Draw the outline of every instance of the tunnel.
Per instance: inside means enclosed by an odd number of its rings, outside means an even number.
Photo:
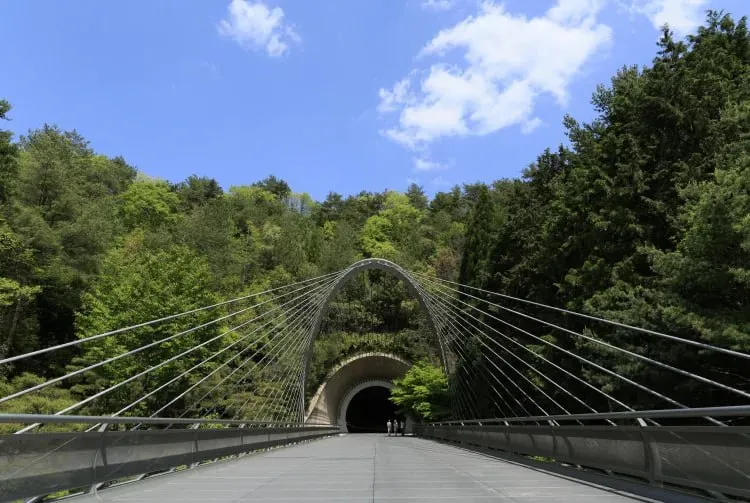
[[[392,417],[395,412],[394,406],[388,401],[389,391],[393,386],[393,381],[404,376],[411,364],[396,355],[376,352],[368,352],[351,356],[332,369],[324,383],[318,389],[310,401],[305,420],[309,424],[332,424],[339,425],[344,433],[351,431],[346,424],[351,423],[361,431],[376,431],[385,432],[385,426],[389,413]]]
[[[361,390],[354,395],[349,402],[345,414],[347,428],[350,433],[386,433],[386,421],[396,418],[396,406],[389,400],[390,390],[382,386],[374,385]]]

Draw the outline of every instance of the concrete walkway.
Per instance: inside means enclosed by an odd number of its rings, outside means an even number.
[[[193,470],[159,476],[69,500],[76,503],[101,501],[116,502],[316,502],[336,501],[356,503],[389,502],[516,502],[520,503],[553,502],[581,502],[604,503],[650,501],[642,498],[635,499],[621,493],[468,451],[422,439],[407,437],[387,437],[383,435],[345,435],[223,462],[203,466]]]

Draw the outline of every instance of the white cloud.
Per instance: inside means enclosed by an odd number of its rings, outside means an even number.
[[[610,28],[596,22],[595,18],[602,6],[602,0],[560,0],[542,16],[531,18],[506,12],[503,6],[489,1],[483,4],[478,14],[438,33],[422,50],[420,57],[437,59],[428,68],[411,74],[396,84],[391,91],[381,89],[379,110],[398,112],[398,122],[384,132],[387,136],[406,147],[418,149],[443,137],[475,135],[485,135],[513,125],[520,125],[529,132],[541,123],[533,115],[536,101],[541,94],[551,94],[562,105],[566,104],[568,87],[574,78],[597,51],[606,46],[612,38]],[[445,61],[457,51],[463,55],[463,64],[451,65]]]
[[[379,89],[379,96],[381,100],[377,110],[381,113],[386,113],[395,111],[398,105],[406,102],[408,98],[410,83],[410,79],[407,77],[396,83],[391,91],[384,89]]]
[[[457,0],[422,0],[421,4],[423,8],[433,10],[439,11],[443,11],[451,9],[455,4]]]
[[[424,158],[418,157],[414,159],[414,172],[423,172],[436,171],[448,169],[448,166],[444,164],[426,159]]]
[[[595,16],[603,7],[607,0],[558,0],[556,4],[546,12],[546,17],[559,23],[568,24],[581,24],[589,20],[593,21]]]
[[[543,121],[537,117],[535,117],[525,122],[521,126],[521,130],[522,134],[530,134],[543,124]]]
[[[668,24],[671,29],[679,36],[684,36],[689,33],[701,23],[703,12],[709,0],[633,0],[630,7],[631,11],[647,16],[655,28],[660,29],[664,24]]]
[[[256,50],[265,49],[269,56],[276,57],[285,54],[289,49],[290,43],[300,43],[300,38],[291,25],[284,22],[284,11],[279,7],[270,8],[261,1],[232,0],[228,7],[228,19],[220,21],[218,29],[220,34],[233,39],[243,48]]]

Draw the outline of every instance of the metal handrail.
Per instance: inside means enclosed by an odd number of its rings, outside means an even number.
[[[653,485],[686,488],[692,491],[699,490],[721,500],[729,500],[725,495],[749,499],[750,492],[750,426],[682,426],[608,425],[592,426],[579,424],[560,426],[554,420],[541,425],[432,424],[415,425],[415,434],[424,438],[454,443],[487,452],[498,451],[520,456],[539,456],[562,467],[577,467],[569,474],[575,477],[579,470],[638,479]],[[749,407],[726,408],[723,414],[742,415]],[[681,417],[672,411],[649,411],[656,415],[662,412]],[[694,415],[700,416],[702,412],[692,411]],[[686,410],[682,417],[691,417]],[[599,418],[593,413],[587,417]]]
[[[329,427],[333,425],[312,425],[298,422],[270,421],[223,420],[219,419],[187,418],[143,417],[101,416],[67,415],[0,413],[0,423],[18,423],[22,424],[33,423],[61,424],[65,423],[88,424],[106,423],[111,424],[131,424],[135,423],[148,424],[209,424],[232,425],[279,425],[291,427],[317,427],[324,428]]]
[[[750,404],[740,406],[708,407],[698,408],[670,409],[600,413],[534,416],[461,420],[457,420],[427,423],[431,425],[468,425],[477,424],[510,423],[549,421],[573,421],[596,420],[637,419],[657,419],[680,418],[725,417],[750,416]]]
[[[46,495],[59,491],[77,488],[91,488],[96,491],[105,483],[134,477],[133,481],[140,480],[152,474],[175,471],[177,467],[193,468],[202,463],[261,450],[313,440],[337,434],[340,428],[293,423],[255,423],[268,426],[253,428],[196,428],[167,430],[107,431],[108,423],[134,421],[142,418],[88,416],[49,416],[30,414],[5,414],[2,419],[9,421],[27,420],[37,422],[44,416],[51,421],[102,423],[102,427],[98,431],[78,432],[41,432],[0,435],[0,501],[13,501],[30,498],[37,501]],[[241,421],[232,422],[219,420],[180,418],[182,422],[197,426],[196,422],[234,424]],[[174,423],[177,418],[149,418],[151,423]]]

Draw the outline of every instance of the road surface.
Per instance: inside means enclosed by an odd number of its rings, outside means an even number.
[[[636,498],[624,493],[451,446],[413,437],[390,437],[374,434],[370,435],[344,435],[202,466],[196,469],[158,476],[68,500],[75,503],[112,502],[164,503],[169,502],[345,502],[349,503],[452,502],[512,502],[516,503],[559,502],[622,503],[636,501],[655,501],[644,498]]]

